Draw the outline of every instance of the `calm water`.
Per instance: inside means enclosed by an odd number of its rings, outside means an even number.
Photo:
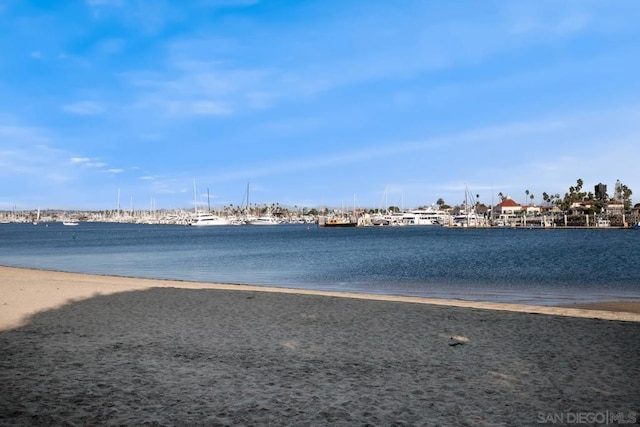
[[[72,227],[52,223],[35,226],[28,224],[0,224],[0,264],[49,270],[193,281],[233,283],[372,293],[547,304],[586,301],[623,300],[640,300],[640,232],[636,230],[563,230],[455,229],[433,227],[384,227],[329,229],[303,225],[289,225],[266,227],[198,227],[87,223]]]

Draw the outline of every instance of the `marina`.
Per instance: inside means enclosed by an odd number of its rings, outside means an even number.
[[[480,213],[473,211],[465,213],[457,210],[442,210],[430,207],[400,211],[391,210],[384,212],[359,209],[348,211],[333,209],[298,211],[283,209],[273,212],[267,209],[250,212],[238,209],[200,210],[192,211],[184,209],[149,211],[70,211],[56,210],[9,212],[0,212],[0,224],[21,223],[41,224],[62,223],[69,225],[87,222],[159,225],[215,226],[248,225],[311,224],[321,227],[415,226],[457,227],[471,228],[637,228],[640,221],[640,212],[636,209],[623,213],[619,212],[611,214],[566,213],[551,209],[541,210],[527,214],[501,214],[498,210]]]

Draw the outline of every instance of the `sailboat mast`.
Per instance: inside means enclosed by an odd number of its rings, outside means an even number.
[[[197,192],[196,185],[196,181],[194,178],[193,182],[194,188],[194,211],[197,215]]]

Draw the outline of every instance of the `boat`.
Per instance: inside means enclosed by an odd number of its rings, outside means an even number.
[[[194,214],[187,221],[188,225],[200,227],[203,226],[217,226],[230,225],[231,221],[228,219],[211,213],[209,189],[207,187],[207,197],[208,211],[199,211],[198,207],[197,188],[195,178],[194,180]]]
[[[465,184],[465,199],[462,204],[462,209],[458,214],[454,216],[450,224],[447,224],[447,226],[470,228],[480,227],[485,225],[485,219],[481,215],[477,213],[473,196]]]
[[[73,221],[63,221],[63,225],[68,226],[76,226],[80,223]]]
[[[330,217],[320,216],[317,223],[318,227],[356,227],[358,224],[358,222],[345,217],[336,217],[332,216]]]
[[[277,225],[281,223],[273,216],[266,214],[268,215],[257,216],[251,215],[247,215],[244,221],[245,224],[250,225]]]
[[[40,207],[38,207],[37,212],[36,219],[31,223],[34,225],[38,225],[40,221],[41,212],[40,211]]]
[[[449,225],[452,221],[452,217],[448,212],[431,207],[424,209],[417,209],[404,213],[403,218],[403,222],[408,225],[431,226],[442,226]]]
[[[229,225],[232,223],[226,218],[220,217],[220,216],[205,212],[197,212],[194,216],[189,223],[189,225],[194,226],[216,226]]]
[[[247,182],[246,197],[246,201],[245,214],[241,224],[250,225],[278,225],[281,223],[276,217],[272,215],[270,211],[262,215],[255,215],[250,212],[249,193],[250,188]]]
[[[450,225],[454,227],[473,228],[481,226],[483,222],[483,218],[476,213],[475,209],[471,209],[465,213],[461,213],[454,216]]]
[[[404,214],[399,212],[392,212],[385,214],[381,213],[377,213],[373,214],[370,218],[371,224],[375,226],[400,226],[409,224],[405,220]]]

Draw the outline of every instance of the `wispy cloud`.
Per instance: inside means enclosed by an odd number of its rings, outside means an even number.
[[[0,147],[12,147],[7,149],[0,149],[0,179],[20,182],[22,188],[31,188],[33,183],[39,183],[40,185],[53,186],[69,182],[74,176],[73,171],[69,170],[65,151],[55,147],[53,138],[43,129],[33,127],[13,125],[0,125]],[[6,190],[16,191],[15,187]]]
[[[104,40],[100,41],[96,47],[99,52],[106,54],[114,54],[122,52],[126,46],[126,40],[122,38],[111,38]]]
[[[90,162],[90,158],[84,157],[73,157],[69,160],[74,164],[85,164],[89,162]]]
[[[199,0],[198,4],[205,7],[223,8],[228,7],[246,7],[255,5],[260,3],[262,0]]]
[[[563,36],[570,35],[586,30],[594,21],[591,15],[581,5],[571,2],[560,4],[553,2],[539,2],[533,3],[519,2],[505,3],[503,14],[509,29],[512,33],[521,34],[526,34]]]
[[[188,2],[128,0],[85,0],[69,6],[44,9],[12,2],[0,6],[0,25],[6,30],[0,46],[13,67],[0,70],[7,96],[0,99],[0,177],[6,182],[32,183],[35,187],[63,181],[60,192],[81,187],[89,194],[117,185],[142,195],[191,193],[193,176],[237,187],[248,179],[265,188],[299,188],[298,199],[317,191],[329,194],[349,186],[374,188],[375,198],[386,184],[391,191],[413,190],[421,195],[440,190],[459,194],[461,182],[485,192],[492,185],[506,192],[534,184],[544,187],[564,186],[583,170],[606,181],[607,176],[622,172],[640,182],[633,154],[640,134],[636,100],[637,26],[632,17],[639,7],[631,0],[612,2],[535,0],[457,5],[441,2],[408,1],[400,8],[390,2],[357,0],[331,8],[318,1],[296,3],[290,7],[255,7],[255,0],[197,0]],[[54,193],[52,184],[42,193]],[[20,117],[2,115],[7,110]]]
[[[45,135],[41,128],[11,125],[0,125],[0,141],[6,141],[8,147],[12,145],[10,143],[12,140],[21,142],[23,144],[42,144],[50,141],[49,137]]]
[[[128,72],[120,75],[135,88],[138,94],[137,107],[143,108],[159,109],[170,115],[230,115],[238,108],[262,109],[270,105],[275,96],[264,89],[267,76],[263,71],[255,70],[251,71],[225,68],[216,63],[189,60],[169,63],[163,73],[155,72]]]
[[[74,103],[65,105],[62,107],[64,111],[74,114],[81,115],[98,115],[104,113],[104,106],[98,102],[88,101],[81,101]]]
[[[123,0],[86,0],[87,5],[94,7],[106,6],[111,7],[119,7],[123,5]]]
[[[576,179],[584,175],[584,170],[595,171],[604,163],[609,164],[616,162],[623,168],[629,181],[640,180],[640,173],[633,172],[636,159],[632,156],[618,156],[617,152],[633,152],[633,139],[640,137],[640,130],[637,125],[638,114],[631,111],[624,112],[616,110],[595,112],[488,126],[422,140],[410,141],[387,141],[363,150],[325,152],[320,156],[291,159],[283,161],[247,164],[246,168],[222,171],[211,178],[217,182],[234,181],[292,174],[323,172],[330,175],[337,167],[361,170],[358,164],[367,165],[374,169],[386,168],[396,183],[396,193],[419,189],[423,192],[428,189],[457,194],[465,187],[464,178],[474,191],[520,191],[528,187],[535,193],[560,191]],[[429,183],[424,183],[417,177],[404,177],[400,172],[408,158],[433,158],[433,169],[440,158],[456,157],[451,153],[457,153],[459,162],[470,165],[477,156],[478,166],[455,173],[453,164],[437,168],[439,177],[429,174]],[[511,150],[514,161],[494,162],[486,158],[493,150]],[[618,134],[593,132],[602,127],[602,122],[616,122],[619,129]],[[580,144],[566,142],[576,137],[580,138]],[[370,184],[385,177],[370,177]],[[451,177],[463,173],[458,180],[451,182]],[[392,172],[396,166],[398,174]]]
[[[128,1],[120,0],[86,0],[86,5],[91,11],[95,20],[115,20],[129,28],[130,30],[147,35],[156,34],[162,30],[167,24],[176,19],[182,19],[182,8],[173,5],[172,2],[152,2],[133,0]]]
[[[72,157],[70,160],[71,164],[78,165],[89,168],[101,168],[107,165],[106,164],[106,163],[95,160],[97,159],[93,159],[86,157]]]

